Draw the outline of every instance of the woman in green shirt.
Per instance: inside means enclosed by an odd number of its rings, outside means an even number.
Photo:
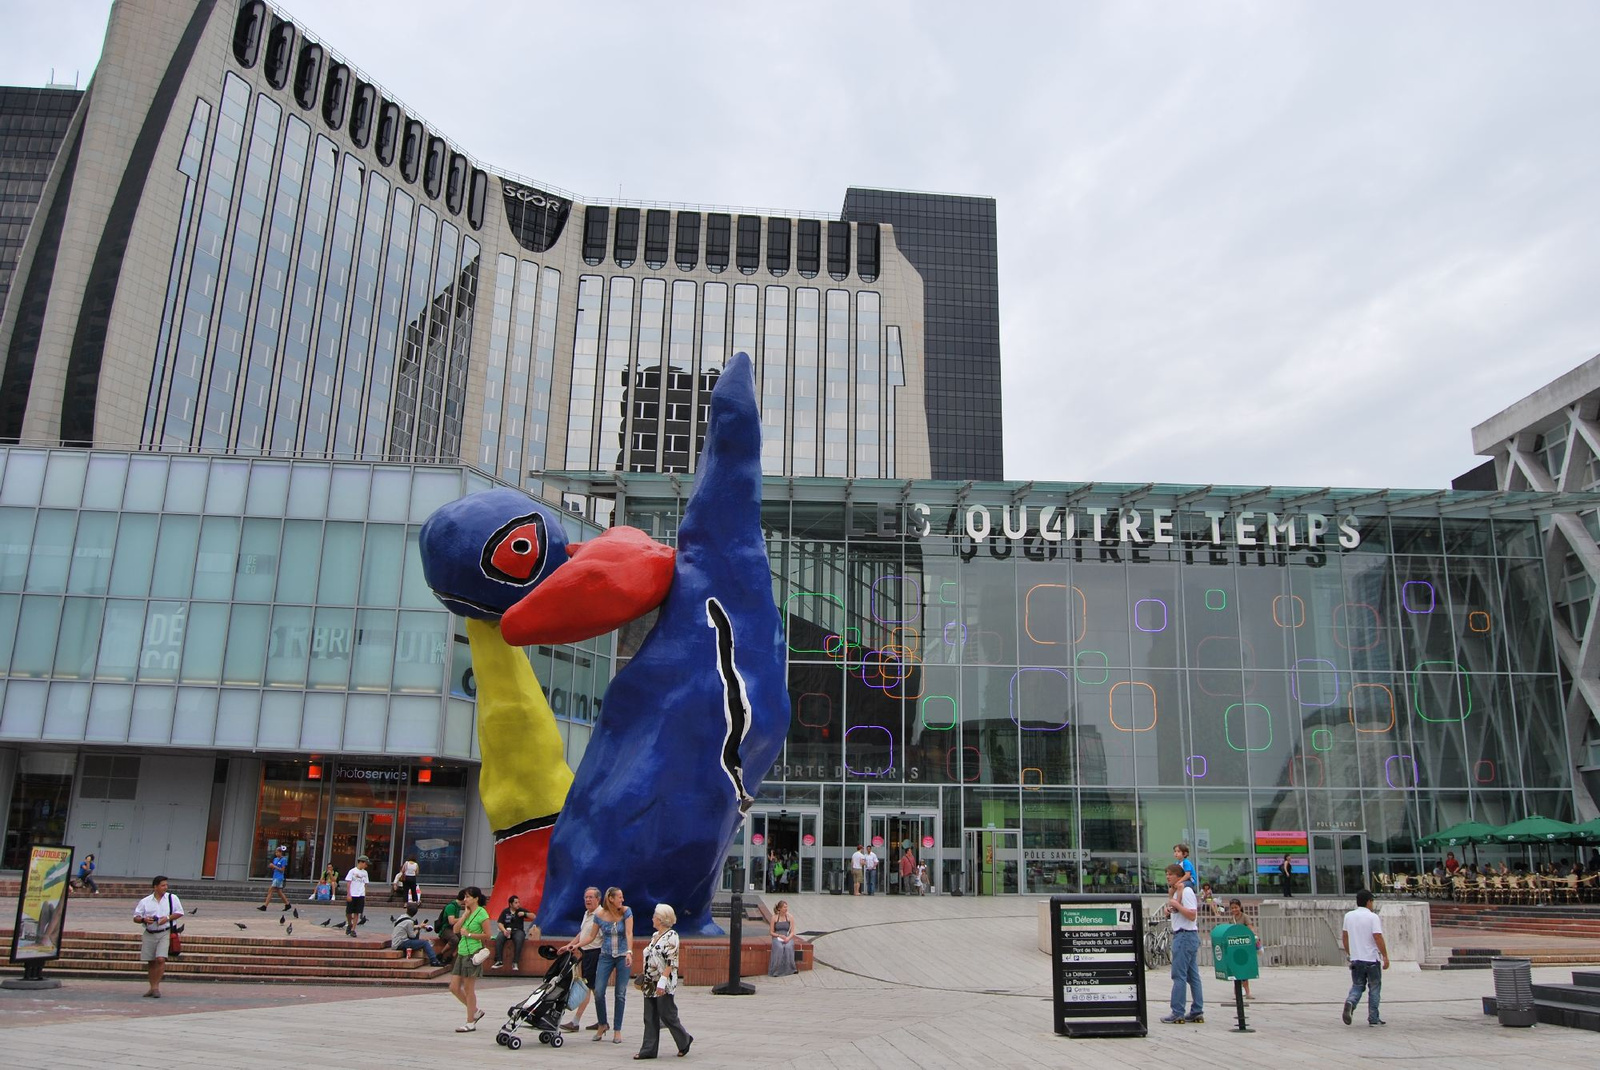
[[[460,892],[461,912],[451,923],[459,938],[456,957],[451,970],[450,992],[466,1008],[466,1024],[457,1027],[456,1032],[462,1033],[476,1031],[476,1022],[485,1015],[477,1007],[475,993],[476,980],[482,975],[482,967],[472,959],[483,946],[488,934],[489,914],[482,904],[483,892],[478,886],[469,886]]]

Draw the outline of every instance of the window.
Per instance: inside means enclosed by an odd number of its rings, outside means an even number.
[[[828,225],[828,270],[831,277],[836,280],[843,280],[848,276],[850,264],[850,224],[846,222],[830,221]]]
[[[670,215],[667,210],[653,209],[646,213],[645,256],[646,265],[652,269],[661,269],[667,262],[670,228]]]
[[[726,270],[729,264],[731,233],[731,217],[725,214],[712,213],[707,218],[706,262],[708,268],[716,274]]]
[[[365,148],[370,143],[377,106],[377,94],[375,89],[370,83],[360,82],[357,86],[352,101],[349,132],[352,140],[358,147]]]
[[[798,271],[805,278],[814,278],[820,272],[821,240],[821,221],[803,219],[798,222]]]
[[[308,110],[315,106],[321,81],[324,52],[320,45],[307,41],[301,48],[296,68],[294,83],[294,96],[300,107]]]
[[[767,266],[769,273],[776,277],[780,277],[786,274],[790,267],[790,245],[791,221],[787,219],[772,218],[768,220],[767,239]]]
[[[426,159],[423,174],[423,187],[428,196],[436,199],[442,194],[445,175],[447,148],[443,138],[433,137],[428,140]]]
[[[343,126],[347,107],[351,76],[349,67],[340,63],[334,63],[329,68],[323,94],[322,113],[325,121],[330,129],[339,129]]]
[[[420,173],[425,133],[422,123],[416,120],[406,120],[400,156],[400,166],[402,175],[407,182],[415,183]]]
[[[488,189],[488,181],[486,173],[480,169],[473,169],[470,177],[467,213],[469,223],[474,230],[481,229],[485,221],[486,206]]]
[[[466,158],[461,153],[453,153],[450,157],[446,191],[446,206],[454,214],[460,214],[465,205],[469,170]]]
[[[268,42],[264,72],[270,85],[276,89],[282,90],[288,83],[292,65],[293,49],[296,33],[293,25],[281,19],[275,19]]]
[[[880,256],[880,227],[876,224],[859,223],[856,228],[857,244],[857,274],[863,282],[874,282],[879,274]]]
[[[593,266],[600,264],[604,260],[609,220],[609,210],[602,206],[589,206],[585,212],[583,242],[583,256],[586,264]]]
[[[251,0],[242,6],[237,17],[233,41],[233,49],[236,60],[246,69],[253,68],[258,60],[267,12],[264,0]]]
[[[616,224],[613,243],[613,254],[616,265],[622,268],[630,267],[638,258],[640,214],[637,208],[618,208],[616,215]]]
[[[756,271],[760,261],[760,244],[761,224],[760,217],[741,215],[738,220],[737,265],[742,274],[750,275]]]
[[[141,759],[136,757],[89,755],[83,758],[80,798],[102,800],[131,800],[136,798]]]
[[[384,101],[379,111],[377,132],[376,155],[382,164],[389,166],[393,164],[399,143],[402,120],[402,114],[398,105],[390,101]]]
[[[700,233],[700,216],[698,212],[680,211],[677,215],[677,233],[675,247],[675,261],[678,268],[684,271],[691,271],[698,265]]]

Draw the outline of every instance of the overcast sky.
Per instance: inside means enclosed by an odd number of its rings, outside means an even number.
[[[1007,477],[1024,479],[1436,487],[1475,465],[1469,429],[1600,349],[1600,3],[1086,3],[976,6],[950,3],[567,3],[302,0],[286,10],[480,161],[583,195],[837,213],[849,184],[993,196],[998,203]],[[104,0],[0,0],[0,83],[29,85],[93,72],[109,6]]]

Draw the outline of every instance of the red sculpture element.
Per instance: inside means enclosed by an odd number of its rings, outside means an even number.
[[[616,527],[587,542],[570,544],[567,549],[570,560],[503,614],[500,631],[507,642],[518,647],[572,643],[603,635],[659,606],[665,600],[673,579],[676,552],[634,527]]]
[[[542,563],[539,526],[531,521],[508,532],[491,554],[491,563],[502,572],[514,579],[526,582],[531,578],[536,568]]]

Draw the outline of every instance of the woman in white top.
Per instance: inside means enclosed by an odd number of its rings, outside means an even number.
[[[664,1025],[672,1035],[679,1057],[687,1055],[693,1040],[680,1023],[674,995],[678,981],[679,938],[675,930],[676,914],[671,906],[663,903],[656,906],[653,916],[654,934],[644,950],[642,966],[641,987],[644,993],[643,1028],[641,1048],[633,1059],[653,1059],[657,1057],[660,1028]]]

